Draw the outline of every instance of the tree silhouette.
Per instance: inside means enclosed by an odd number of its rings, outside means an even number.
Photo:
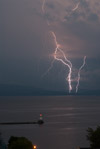
[[[22,137],[17,137],[11,136],[8,143],[8,149],[33,149],[33,147],[32,142],[27,139],[28,138]]]
[[[90,147],[93,149],[95,148],[96,149],[100,148],[100,126],[96,126],[98,127],[94,130],[92,128],[88,128],[87,133],[88,131],[87,139],[88,139],[90,143]]]

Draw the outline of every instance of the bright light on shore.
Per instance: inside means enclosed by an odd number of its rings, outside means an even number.
[[[35,145],[33,145],[33,149],[37,149],[37,146]]]

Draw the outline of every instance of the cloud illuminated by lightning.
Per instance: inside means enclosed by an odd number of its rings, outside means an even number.
[[[52,30],[51,33],[54,39],[54,42],[56,46],[55,50],[53,55],[54,59],[51,64],[51,65],[44,75],[43,76],[47,74],[52,68],[55,61],[55,60],[59,61],[63,64],[68,67],[69,71],[68,75],[66,79],[68,81],[69,87],[69,94],[71,92],[73,88],[72,87],[72,64],[70,60],[68,60],[64,52],[61,48],[61,45],[57,42],[57,38],[54,32]],[[86,56],[84,56],[83,63],[79,69],[78,72],[78,76],[76,88],[76,94],[78,91],[80,80],[81,74],[80,76],[81,71],[85,65],[86,61]],[[63,58],[59,58],[58,55],[58,51],[62,56],[63,54]]]
[[[67,75],[66,81],[68,81],[69,90],[69,94],[71,92],[73,88],[72,87],[72,64],[70,60],[68,60],[64,52],[61,48],[61,45],[57,42],[57,38],[55,33],[52,31],[51,32],[51,33],[54,39],[55,46],[56,46],[53,56],[54,58],[52,62],[51,63],[50,67],[48,69],[42,76],[43,78],[53,67],[53,65],[55,61],[60,61],[63,65],[67,66],[67,67],[69,70],[68,77]],[[83,63],[81,67],[79,68],[78,72],[78,76],[76,88],[76,94],[78,91],[80,80],[80,75],[81,71],[85,64],[86,58],[86,56],[84,56]],[[45,6],[46,0],[43,0],[42,7],[42,11],[44,15],[45,12]],[[80,1],[72,10],[70,15],[75,11],[77,10],[80,4]],[[59,53],[64,57],[60,58],[62,57],[59,58],[58,53]],[[50,25],[50,24],[47,19],[47,24]]]
[[[84,66],[86,62],[86,56],[84,56],[83,63],[81,67],[79,68],[78,75],[77,83],[76,88],[76,94],[78,91],[80,79],[80,75],[81,71]]]

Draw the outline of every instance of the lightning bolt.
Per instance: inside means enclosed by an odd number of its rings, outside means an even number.
[[[49,72],[53,67],[54,61],[55,63],[55,58],[51,63],[50,67],[48,69],[42,76],[43,77],[48,74],[46,73],[50,73]]]
[[[54,58],[55,60],[59,61],[69,68],[69,73],[66,79],[68,81],[68,84],[69,84],[69,93],[72,91],[72,85],[71,85],[72,80],[71,80],[71,74],[72,74],[72,63],[68,60],[63,50],[60,48],[60,44],[58,44],[57,39],[55,33],[52,30],[51,33],[54,38],[54,41],[56,46],[56,48],[55,47]],[[59,58],[57,57],[57,53],[60,52],[63,55],[64,60],[62,58]],[[65,61],[64,61],[65,60]]]
[[[45,13],[45,7],[44,9],[46,0],[43,0],[42,9],[43,13]]]
[[[71,10],[73,11],[77,10],[80,4],[80,1],[76,6],[76,7]]]
[[[84,66],[86,62],[86,56],[84,56],[83,63],[81,67],[79,68],[78,75],[77,83],[76,88],[76,94],[78,91],[80,80],[80,75],[81,71]]]
[[[54,58],[52,62],[51,63],[50,67],[48,69],[42,76],[43,78],[48,72],[49,74],[49,72],[53,67],[54,62],[57,61],[61,62],[62,64],[68,67],[69,71],[69,72],[66,78],[66,81],[68,81],[69,90],[69,94],[71,92],[73,88],[72,87],[72,64],[70,60],[68,60],[64,52],[61,48],[61,45],[58,43],[56,35],[52,30],[51,33],[54,39],[55,46],[56,46],[53,56]],[[78,91],[80,80],[81,75],[80,77],[80,75],[81,71],[85,64],[86,58],[86,56],[84,56],[83,63],[79,69],[78,72],[78,76],[76,88],[76,94]],[[75,12],[78,8],[80,4],[80,1],[72,10],[72,11],[70,15]],[[42,7],[42,11],[44,15],[45,12],[45,6],[46,0],[43,0]],[[63,57],[61,58],[58,57],[58,51],[60,55],[61,54]],[[50,24],[48,21],[49,20],[47,20],[48,27]]]
[[[79,1],[73,9],[70,10],[72,11],[69,11],[67,17],[70,18],[71,16],[72,14],[73,16],[74,11],[76,11],[79,7],[80,3]],[[63,21],[64,22],[67,20],[64,18]]]

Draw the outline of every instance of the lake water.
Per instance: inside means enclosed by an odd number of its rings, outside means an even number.
[[[84,147],[88,147],[89,145],[88,141],[86,140],[87,128],[90,127],[94,128],[98,125],[100,124],[100,97],[98,96],[66,96],[60,96],[40,97],[36,96],[38,97],[0,97],[0,122],[16,122],[23,121],[21,122],[28,121],[37,121],[39,117],[39,114],[42,113],[45,122],[43,126],[35,125],[18,125],[0,126],[0,131],[2,134],[2,136],[6,143],[9,140],[10,136],[22,136],[26,137],[34,143],[32,144],[36,144],[38,148],[36,149],[77,149],[78,146]]]

